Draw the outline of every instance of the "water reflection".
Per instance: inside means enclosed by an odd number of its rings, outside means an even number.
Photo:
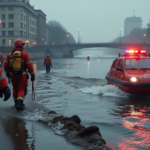
[[[90,62],[88,60],[87,68],[87,72],[89,75],[90,71]]]
[[[123,100],[119,100],[116,104],[116,105],[118,108],[117,110],[113,110],[112,116],[113,115],[117,115],[122,117],[123,118],[122,122],[123,120],[122,124],[117,124],[124,127],[129,130],[125,137],[121,136],[118,137],[118,141],[120,141],[118,144],[119,150],[135,150],[144,149],[142,150],[150,149],[150,104],[148,99],[128,98],[130,99]]]
[[[31,132],[32,132],[31,137],[29,134],[27,129],[26,128],[26,123],[24,121],[17,118],[11,117],[6,117],[5,119],[1,121],[3,125],[5,132],[10,138],[13,144],[15,150],[35,150],[35,128],[33,125]]]
[[[37,65],[36,61],[34,61],[33,66],[35,73],[37,70]]]
[[[66,68],[69,69],[70,67],[70,60],[68,59],[66,59]]]

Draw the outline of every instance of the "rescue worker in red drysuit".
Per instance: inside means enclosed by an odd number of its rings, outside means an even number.
[[[9,78],[10,76],[13,87],[13,96],[15,104],[16,109],[19,110],[23,110],[25,106],[23,103],[24,102],[24,98],[27,93],[27,89],[28,83],[27,78],[28,80],[27,69],[31,76],[31,81],[34,81],[35,79],[35,75],[32,63],[31,64],[30,58],[27,52],[24,51],[23,48],[25,44],[22,40],[19,39],[15,41],[15,49],[14,47],[13,51],[21,51],[22,53],[22,59],[23,69],[23,73],[21,74],[15,74],[11,72],[10,72],[9,68],[10,64],[10,57],[12,54],[12,52],[10,52],[8,53],[4,62],[4,69],[8,78]]]
[[[8,86],[8,84],[5,78],[3,76],[1,68],[0,71],[0,98],[2,98],[4,93],[4,102],[5,101],[9,99],[11,95],[10,90]]]
[[[87,56],[87,60],[91,59],[89,58],[91,57]]]
[[[0,61],[1,65],[0,63],[1,67],[2,69],[4,58],[1,52],[0,57]]]
[[[49,54],[47,54],[47,56],[44,61],[44,67],[46,64],[46,72],[49,73],[50,71],[50,67],[52,67],[52,62],[50,56],[49,58]]]

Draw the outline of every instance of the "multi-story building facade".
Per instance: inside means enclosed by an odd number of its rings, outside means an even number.
[[[44,22],[40,24],[39,24],[41,20],[39,19],[39,15],[35,9],[29,4],[29,0],[0,0],[0,19],[2,23],[1,22],[0,29],[0,46],[14,46],[14,41],[17,39],[21,39],[26,42],[26,45],[30,47],[34,45],[40,45],[44,43],[39,42],[38,38],[39,36],[43,39],[41,40],[44,41],[46,34],[46,28],[45,26],[45,30],[40,31],[40,35],[39,33],[39,29],[41,30],[42,28],[38,26],[42,26],[46,25],[46,19],[42,20]],[[46,18],[46,15],[43,16]],[[44,35],[45,33],[45,37]]]
[[[50,43],[50,30],[48,25],[46,25],[46,38],[45,42],[46,40],[45,44],[49,45]]]
[[[133,16],[134,17],[128,17],[125,19],[124,28],[124,34],[125,36],[131,33],[131,31],[135,29],[136,28],[140,28],[141,30],[142,26],[142,21],[141,17],[137,17]]]
[[[38,33],[37,40],[37,45],[44,45],[46,41],[46,15],[40,10],[35,10],[36,14],[37,12],[38,17],[37,24],[38,24],[37,29],[37,35]]]

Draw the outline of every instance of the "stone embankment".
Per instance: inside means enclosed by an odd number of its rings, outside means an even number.
[[[57,114],[56,112],[52,111],[48,112],[48,114],[56,114],[57,116],[55,117],[51,120],[52,124],[62,123],[61,124],[63,125],[61,129],[64,133],[66,139],[73,144],[80,146],[88,150],[112,150],[105,145],[106,143],[104,139],[103,139],[98,127],[96,126],[94,126],[86,127],[80,124],[81,122],[80,118],[76,115],[75,115],[71,117],[58,116]]]

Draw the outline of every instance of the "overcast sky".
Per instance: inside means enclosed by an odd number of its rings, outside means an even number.
[[[119,28],[122,28],[122,36],[124,33],[124,21],[127,17],[131,17],[133,16],[133,12],[135,9],[135,16],[142,17],[143,23],[143,28],[146,28],[148,21],[149,23],[150,17],[150,0],[30,0],[30,4],[33,5],[35,9],[41,9],[47,16],[47,21],[51,20],[55,20],[60,22],[74,37],[77,42],[78,38],[78,33],[77,29],[79,28],[81,32],[82,38],[85,42],[103,42],[109,39],[109,38],[113,39],[113,35],[119,36]]]

